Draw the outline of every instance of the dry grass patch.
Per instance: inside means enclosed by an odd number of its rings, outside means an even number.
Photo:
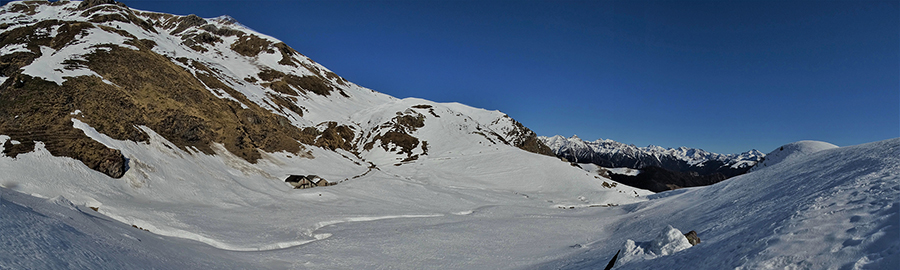
[[[398,115],[394,118],[394,122],[398,125],[404,127],[411,132],[416,130],[419,128],[424,127],[424,119],[425,119],[424,115],[417,113],[413,114]]]
[[[35,53],[40,53],[40,46],[46,46],[58,50],[70,44],[75,38],[83,33],[83,30],[95,27],[92,23],[51,20],[39,22],[33,25],[16,28],[0,33],[0,46],[5,46],[11,44],[26,44],[28,49]],[[54,28],[58,31],[57,35],[52,37],[48,35]]]
[[[279,95],[271,94],[267,94],[270,100],[274,102],[276,106],[272,106],[279,109],[283,113],[286,115],[288,114],[283,111],[285,108],[297,114],[298,116],[302,117],[304,113],[303,108],[300,106],[296,105],[296,98],[292,97],[284,97]]]
[[[268,53],[274,53],[274,51],[269,47],[273,45],[270,41],[261,38],[255,35],[241,35],[237,41],[231,45],[231,49],[240,54],[244,56],[250,57],[254,57],[258,55],[263,51],[265,51]]]
[[[186,16],[180,16],[170,17],[162,26],[168,29],[174,26],[174,30],[171,31],[170,34],[175,35],[189,28],[194,27],[198,27],[207,24],[206,20],[200,17],[193,14]]]
[[[515,139],[514,141],[508,142],[519,148],[530,152],[550,156],[555,156],[551,149],[538,139],[536,134],[532,131],[517,121],[510,118],[515,128],[507,132],[507,136]],[[510,116],[504,115],[506,119]]]
[[[124,172],[125,161],[119,150],[111,149],[88,137],[80,130],[74,128],[69,114],[75,107],[92,99],[103,99],[115,102],[120,101],[114,96],[106,96],[102,94],[104,89],[98,83],[106,86],[97,77],[83,77],[70,79],[60,86],[55,83],[18,74],[13,78],[17,83],[7,82],[0,86],[0,134],[4,134],[23,143],[15,147],[4,149],[4,154],[13,157],[20,153],[32,151],[35,141],[42,141],[49,152],[56,156],[68,156],[81,161],[89,167],[113,177],[120,177]],[[121,136],[137,140],[146,140],[146,135],[134,126],[113,129]],[[84,91],[84,89],[92,86],[102,88],[97,91]],[[74,89],[81,89],[81,91],[71,91]]]
[[[401,154],[407,154],[408,157],[412,155],[412,151],[419,145],[419,141],[417,138],[405,133],[397,131],[389,131],[382,135],[375,136],[372,141],[363,146],[365,150],[370,150],[373,148],[375,141],[380,141],[382,149],[386,151],[392,152],[396,151]],[[396,147],[389,148],[392,144]]]
[[[318,76],[299,76],[291,74],[285,74],[281,72],[269,69],[261,71],[258,75],[259,78],[266,82],[259,84],[280,93],[294,96],[298,95],[297,90],[301,93],[312,92],[319,95],[327,96],[336,89],[326,80]]]
[[[215,71],[196,61],[190,61],[192,66],[204,72],[198,72],[195,77],[188,71],[174,64],[164,57],[147,50],[135,51],[122,48],[115,48],[107,52],[98,52],[88,56],[89,67],[111,81],[123,87],[123,91],[131,94],[134,101],[138,103],[143,115],[153,115],[152,119],[145,120],[149,126],[181,147],[194,147],[206,153],[213,153],[208,143],[215,142],[222,143],[231,152],[251,162],[255,162],[260,156],[256,149],[261,149],[268,152],[285,151],[296,153],[300,150],[298,129],[290,125],[281,125],[289,121],[282,116],[276,115],[252,102],[240,93],[223,83],[215,76]],[[244,109],[239,102],[218,98],[206,89],[203,85],[224,91],[250,108]]]
[[[355,137],[353,129],[344,125],[339,125],[335,122],[328,122],[327,127],[315,141],[315,145],[332,150],[341,149],[349,151],[353,151],[352,143]]]
[[[27,1],[23,2],[14,4],[8,9],[10,13],[11,12],[18,13],[22,13],[28,15],[33,15],[37,14],[36,9],[39,5],[36,1]]]
[[[77,109],[83,111],[81,119],[103,134],[119,140],[147,141],[148,136],[135,127],[142,125],[149,127],[182,149],[195,149],[213,155],[210,142],[222,143],[228,151],[251,162],[260,158],[259,149],[269,152],[284,151],[300,153],[300,130],[293,126],[282,116],[276,115],[248,100],[210,75],[198,74],[199,79],[183,68],[173,63],[168,59],[149,50],[133,50],[112,45],[104,45],[111,50],[100,50],[85,56],[87,63],[81,63],[115,84],[110,86],[97,77],[87,76],[68,78],[61,87],[54,83],[16,73],[0,87],[0,134],[10,135],[12,139],[24,142],[39,141],[45,142],[49,151],[56,156],[68,156],[80,160],[90,167],[113,176],[109,161],[118,151],[110,149],[84,135],[81,131],[73,128],[69,113]],[[249,107],[245,109],[237,102],[216,97],[201,84],[199,80],[229,93]],[[7,155],[29,150],[26,142],[20,147],[10,147]]]
[[[135,12],[125,6],[124,4],[113,1],[87,1],[83,1],[79,6],[79,10],[85,10],[80,14],[85,17],[90,17],[89,22],[99,23],[112,21],[116,21],[133,24],[153,33],[158,33],[153,24],[137,17]],[[98,14],[99,11],[105,14]],[[104,4],[113,4],[111,5],[102,5]]]

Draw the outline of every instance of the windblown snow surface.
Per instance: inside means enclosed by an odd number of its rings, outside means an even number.
[[[435,158],[421,164],[405,165],[366,180],[346,182],[334,187],[303,190],[264,188],[280,182],[252,180],[238,181],[228,177],[205,181],[223,181],[221,188],[211,184],[208,191],[192,187],[197,182],[178,177],[167,183],[191,191],[173,194],[166,202],[132,190],[131,183],[96,177],[116,184],[88,184],[83,188],[96,193],[56,191],[100,209],[98,214],[55,194],[48,200],[2,189],[0,232],[5,252],[0,253],[0,268],[187,268],[255,268],[374,269],[391,268],[414,269],[516,269],[523,268],[556,269],[602,268],[618,250],[624,251],[614,269],[896,269],[900,255],[900,221],[898,217],[900,186],[900,138],[855,146],[830,149],[799,156],[714,185],[639,196],[648,201],[620,202],[618,207],[591,207],[591,202],[563,207],[547,198],[561,196],[567,192],[541,192],[539,187],[526,192],[484,184],[462,184],[473,179],[498,177],[473,165],[486,162],[477,155]],[[69,182],[83,174],[98,174],[66,158],[52,157],[41,149],[15,158],[0,157],[4,185],[21,191],[33,189],[9,179],[10,172],[52,183]],[[703,243],[688,248],[672,232],[697,231]],[[188,159],[208,160],[204,170],[215,170],[215,156],[181,154]],[[455,159],[450,168],[437,169],[443,161]],[[400,171],[412,177],[387,176]],[[456,187],[438,183],[445,180],[460,185]],[[150,231],[146,232],[130,227],[129,222]],[[226,175],[233,170],[219,164]],[[116,214],[115,221],[102,214]],[[566,171],[585,173],[575,168]]]

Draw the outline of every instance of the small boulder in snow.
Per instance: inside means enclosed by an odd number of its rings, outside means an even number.
[[[108,149],[105,151],[103,151],[101,160],[99,164],[95,169],[113,178],[121,178],[127,170],[127,165],[126,167],[127,160],[122,154],[120,150],[116,149]]]
[[[688,240],[689,243],[693,246],[699,244],[701,241],[696,232],[692,230],[684,235]]]
[[[649,242],[636,242],[630,239],[626,241],[623,250],[625,251],[620,260],[623,263],[638,260],[650,260],[658,257],[670,255],[693,246],[688,239],[680,230],[668,225],[665,230],[660,233],[655,239]]]

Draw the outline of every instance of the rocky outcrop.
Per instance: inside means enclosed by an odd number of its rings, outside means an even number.
[[[555,155],[551,148],[546,145],[534,132],[517,121],[506,115],[492,122],[489,127],[498,131],[503,139],[509,144],[529,152],[551,156]]]
[[[127,159],[122,155],[120,150],[114,149],[107,149],[102,157],[101,156],[100,163],[94,169],[109,176],[113,178],[119,178],[123,176],[126,171],[127,167],[126,165]]]

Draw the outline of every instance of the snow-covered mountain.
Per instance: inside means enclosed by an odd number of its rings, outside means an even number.
[[[554,154],[571,162],[582,163],[590,163],[609,168],[625,167],[635,169],[653,166],[676,172],[695,172],[701,175],[720,173],[727,178],[744,173],[765,157],[763,153],[754,149],[740,154],[721,154],[708,152],[701,149],[683,147],[675,148],[665,148],[651,145],[646,147],[639,147],[622,143],[607,139],[600,139],[593,141],[585,141],[575,135],[569,138],[558,135],[551,137],[540,136],[539,139],[551,149]]]
[[[543,154],[549,150],[530,130],[501,112],[412,98],[398,99],[349,82],[272,37],[250,30],[228,17],[204,18],[135,10],[113,1],[15,1],[0,8],[0,236],[0,269],[136,268],[175,269],[454,269],[589,268],[606,263],[618,248],[625,250],[616,269],[700,268],[704,269],[782,267],[888,269],[897,264],[898,139],[798,156],[713,186],[657,194],[622,185]],[[290,175],[316,175],[334,185],[296,190],[284,180]],[[695,229],[703,243],[688,248],[677,234]]]
[[[64,198],[79,206],[86,206],[117,221],[161,235],[192,240],[222,252],[259,252],[299,248],[340,234],[329,230],[345,225],[380,220],[394,222],[441,217],[465,218],[498,205],[524,205],[544,209],[617,205],[645,200],[648,191],[610,184],[613,180],[596,178],[549,155],[549,151],[530,130],[503,113],[452,103],[438,103],[416,98],[398,99],[351,83],[271,37],[246,28],[228,17],[204,18],[134,10],[114,1],[13,1],[0,9],[0,174],[0,185],[41,198]],[[291,175],[316,175],[334,185],[295,190],[284,180]],[[311,258],[294,258],[277,266],[292,265]]]
[[[780,163],[785,161],[789,161],[796,158],[801,157],[817,152],[839,147],[831,143],[816,141],[800,141],[793,143],[787,144],[774,150],[768,154],[755,166],[750,170],[752,171],[757,170]]]
[[[116,149],[98,143],[73,126],[73,121],[85,124],[114,139],[148,143],[150,129],[183,150],[215,154],[214,144],[253,164],[262,157],[259,150],[269,153],[283,151],[296,155],[306,155],[308,146],[347,151],[355,157],[373,156],[382,165],[412,160],[426,153],[428,147],[442,147],[448,137],[477,145],[512,145],[535,152],[550,154],[537,140],[534,133],[502,113],[471,108],[457,104],[441,104],[415,99],[399,100],[349,82],[276,39],[250,30],[226,16],[209,19],[133,10],[113,1],[55,2],[25,2],[7,4],[0,18],[4,30],[0,47],[0,60],[4,65],[0,71],[1,103],[0,132],[21,143],[7,145],[5,154],[12,157],[32,150],[38,140],[54,155],[72,157],[92,168],[115,178],[122,177],[126,169],[126,157]],[[437,125],[448,132],[426,132]]]

